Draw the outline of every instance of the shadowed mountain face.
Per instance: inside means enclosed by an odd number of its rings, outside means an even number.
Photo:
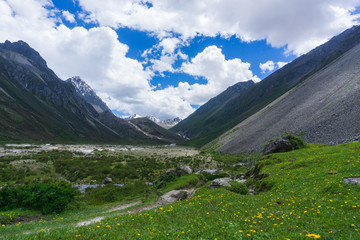
[[[288,132],[297,134],[302,133],[302,137],[308,142],[313,143],[336,144],[360,140],[360,43],[326,67],[314,74],[292,90],[249,118],[239,124],[227,133],[221,136],[219,140],[213,143],[221,145],[217,150],[223,152],[232,153],[250,150],[261,150],[263,146],[269,139],[273,139],[278,137],[283,133]]]
[[[99,102],[87,102],[71,83],[63,81],[57,77],[53,71],[48,68],[46,63],[36,51],[23,41],[12,43],[7,41],[0,45],[0,141],[7,141],[11,140],[20,141],[28,140],[39,141],[88,142],[101,142],[130,144],[174,143],[173,139],[159,140],[148,136],[126,121],[118,118],[109,111],[106,105]],[[100,100],[94,92],[93,99]],[[99,108],[95,109],[96,103],[100,104]]]
[[[312,76],[351,49],[360,43],[360,27],[356,26],[333,38],[328,42],[318,47],[306,54],[298,58],[272,74],[260,82],[248,88],[240,94],[234,97],[228,96],[228,99],[224,100],[221,107],[212,107],[204,108],[209,105],[213,99],[200,108],[187,118],[170,130],[183,133],[190,138],[193,145],[201,146],[209,142],[235,126],[269,104],[276,99],[305,80]]]

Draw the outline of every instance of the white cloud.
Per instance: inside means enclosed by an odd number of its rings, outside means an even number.
[[[264,63],[260,63],[260,65],[259,66],[262,71],[262,73],[264,73],[268,71],[273,71],[275,68],[276,67],[274,62],[270,60]]]
[[[62,14],[65,19],[66,20],[71,23],[75,23],[76,22],[75,17],[73,14],[68,11],[62,11]]]
[[[145,6],[141,0],[103,0],[99,5],[97,0],[79,0],[81,6],[91,14],[87,17],[104,26],[110,26],[114,27],[125,26],[136,29],[153,32],[161,39],[169,36],[173,32],[180,34],[183,39],[191,38],[199,34],[207,36],[215,36],[219,34],[226,36],[236,35],[244,41],[266,39],[269,44],[276,47],[287,46],[287,51],[298,55],[306,52],[356,23],[359,16],[351,14],[355,6],[359,5],[360,0],[324,0],[320,1],[306,0],[277,0],[273,1],[263,0],[250,1],[244,0],[205,0],[189,1],[167,0],[153,0],[151,9]]]
[[[215,46],[210,46],[205,48],[203,52],[200,53],[192,59],[190,63],[185,63],[182,65],[182,69],[185,73],[196,76],[201,76],[206,78],[208,82],[206,85],[197,85],[189,86],[185,84],[180,87],[190,89],[189,92],[195,94],[190,94],[185,97],[193,104],[199,105],[202,104],[210,98],[215,96],[226,89],[228,87],[236,83],[251,80],[257,82],[261,80],[258,77],[253,75],[252,71],[250,69],[250,64],[242,61],[237,58],[230,60],[226,60],[224,55],[222,54],[221,49]]]
[[[277,67],[280,68],[281,68],[287,64],[289,63],[287,62],[283,62],[279,61],[278,63],[277,61]]]
[[[159,43],[159,47],[161,47],[163,52],[163,54],[173,54],[178,45],[180,44],[181,40],[177,38],[165,38]]]
[[[195,110],[190,105],[199,105],[203,104],[209,99],[215,96],[237,82],[250,80],[259,81],[260,79],[251,72],[249,63],[245,63],[238,59],[226,60],[220,49],[215,46],[210,46],[196,56],[188,63],[182,65],[181,70],[185,73],[203,77],[207,79],[207,84],[190,84],[186,82],[179,82],[177,86],[171,86],[162,90],[152,91],[151,90],[141,91],[131,97],[122,98],[118,93],[112,100],[107,102],[111,108],[131,113],[139,113],[142,115],[148,115],[152,114],[161,118],[166,118],[175,116],[186,117]],[[104,94],[102,99],[106,99],[108,95]]]
[[[289,63],[287,62],[282,62],[280,61],[276,63],[270,60],[268,60],[268,61],[264,63],[260,63],[259,66],[262,71],[262,73],[272,72],[273,71],[281,68],[287,64]]]

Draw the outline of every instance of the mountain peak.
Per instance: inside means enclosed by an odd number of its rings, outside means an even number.
[[[42,58],[38,52],[29,46],[29,44],[21,40],[20,40],[16,42],[11,42],[7,40],[3,43],[0,43],[0,48],[3,49],[18,53],[26,57],[32,61],[34,65],[37,65],[43,68],[47,68],[47,64],[45,60]]]
[[[70,78],[65,82],[69,83],[74,86],[77,95],[84,99],[87,102],[93,106],[95,110],[99,113],[107,111],[111,111],[110,110],[104,102],[100,99],[92,88],[84,81],[78,76],[77,76]]]

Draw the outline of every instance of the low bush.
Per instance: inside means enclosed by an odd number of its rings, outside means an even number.
[[[166,174],[160,175],[160,177],[155,181],[153,185],[155,187],[153,188],[159,189],[166,186],[167,184],[176,180],[176,178],[172,173],[168,173]]]
[[[0,190],[0,210],[11,210],[17,208],[24,208],[32,210],[36,210],[41,211],[42,214],[57,213],[64,211],[67,205],[74,199],[76,194],[76,190],[72,188],[72,186],[63,181],[46,184],[33,184],[25,186],[16,187],[12,188],[10,187],[6,187]]]
[[[299,136],[294,134],[288,133],[286,133],[282,136],[285,138],[289,140],[293,147],[293,150],[304,148],[306,146],[306,142]]]
[[[255,185],[255,191],[260,192],[262,192],[270,190],[275,184],[274,182],[268,179],[264,179],[257,181]]]
[[[235,181],[231,181],[230,184],[231,186],[226,188],[229,190],[229,191],[243,195],[247,195],[249,192],[248,188],[247,187],[244,183],[242,183]]]

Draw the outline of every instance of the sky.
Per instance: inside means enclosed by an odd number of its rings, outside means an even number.
[[[93,88],[96,92],[117,115],[124,116],[136,113],[143,116],[152,115],[160,119],[165,119],[177,117],[185,118],[203,104],[236,83],[251,80],[258,82],[296,58],[327,41],[332,37],[355,25],[359,24],[360,0],[170,0],[0,0],[0,42],[23,40],[40,53],[52,70],[63,80],[78,75]]]

